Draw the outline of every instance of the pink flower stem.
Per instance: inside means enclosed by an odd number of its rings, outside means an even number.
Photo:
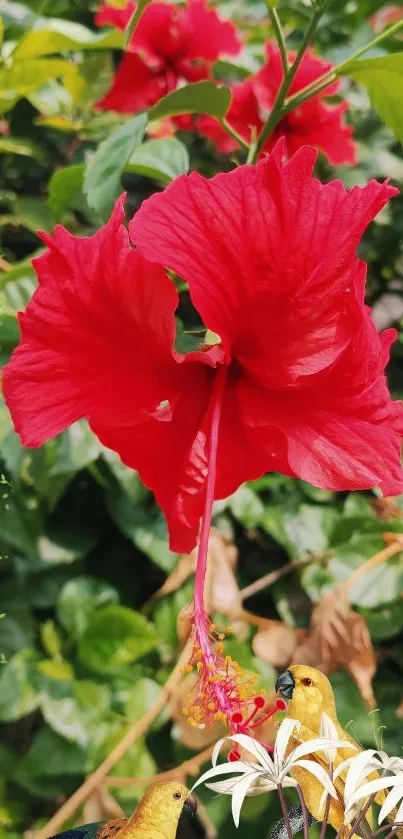
[[[194,612],[196,634],[206,662],[214,664],[215,658],[210,642],[204,606],[204,590],[207,566],[209,536],[214,499],[219,431],[223,396],[227,372],[227,367],[223,366],[218,369],[211,398],[211,421],[208,460],[208,472],[206,486],[206,495],[200,535],[195,577]],[[222,691],[223,705],[228,705],[224,691]],[[220,690],[218,684],[216,689]]]

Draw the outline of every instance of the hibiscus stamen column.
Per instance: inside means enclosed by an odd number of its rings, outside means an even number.
[[[189,695],[189,707],[183,709],[192,725],[204,727],[205,722],[222,720],[226,723],[231,732],[248,732],[260,725],[281,709],[277,701],[273,706],[263,711],[266,701],[263,695],[256,695],[255,690],[256,675],[246,676],[237,662],[228,655],[224,655],[223,641],[226,634],[210,622],[205,610],[204,595],[208,557],[209,537],[212,515],[217,466],[218,442],[224,390],[228,367],[220,367],[217,371],[210,404],[211,418],[205,503],[201,527],[195,577],[194,612],[194,646],[192,658],[188,670],[195,666],[198,674],[197,697]],[[238,759],[238,752],[230,752],[229,759]]]

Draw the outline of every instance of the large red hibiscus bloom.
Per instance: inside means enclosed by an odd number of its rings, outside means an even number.
[[[216,11],[208,8],[203,0],[188,0],[186,8],[181,8],[176,5],[162,2],[153,2],[145,10],[130,42],[128,51],[122,59],[111,87],[97,104],[97,108],[108,109],[123,113],[134,113],[155,104],[163,95],[175,89],[180,79],[191,82],[209,78],[211,65],[220,55],[238,53],[241,46],[233,24],[222,20]],[[130,4],[123,10],[117,10],[104,3],[99,11],[96,20],[99,25],[106,23],[124,29],[134,9],[134,4]]]
[[[196,173],[178,178],[165,191],[146,200],[129,225],[130,235],[137,248],[133,251],[123,221],[122,198],[107,225],[92,237],[78,239],[58,226],[53,237],[43,234],[48,250],[34,261],[40,284],[21,319],[21,342],[4,371],[4,394],[24,446],[38,446],[84,416],[95,433],[141,476],[154,493],[167,518],[172,549],[186,552],[194,546],[204,505],[233,492],[242,483],[274,469],[331,490],[380,487],[388,496],[403,491],[400,445],[403,423],[401,404],[390,400],[384,373],[394,330],[379,335],[363,302],[366,267],[355,254],[364,229],[396,190],[375,181],[347,192],[339,181],[323,185],[312,174],[316,151],[304,146],[285,164],[283,142],[256,166],[246,165],[208,180]],[[161,266],[172,269],[188,281],[191,299],[208,329],[220,336],[220,342],[183,356],[173,349],[178,294]]]
[[[321,150],[332,164],[355,163],[355,146],[352,140],[352,128],[344,122],[344,116],[348,106],[345,101],[336,105],[327,104],[324,97],[333,95],[339,91],[341,83],[337,82],[332,84],[318,95],[292,110],[281,120],[265,145],[263,152],[270,152],[280,135],[285,137],[287,151],[290,156],[303,145],[308,143]],[[272,107],[284,75],[279,48],[271,42],[266,45],[267,62],[257,74],[232,87],[233,96],[232,103],[227,117],[228,121],[246,141],[250,142],[252,130],[261,130],[265,119]],[[332,68],[332,65],[315,56],[308,50],[304,55],[289,91],[289,95],[294,94],[306,87]],[[202,117],[195,120],[198,132],[214,140],[219,150],[225,153],[237,149],[237,144],[216,121],[209,117]],[[294,55],[290,53],[290,62],[294,59]]]

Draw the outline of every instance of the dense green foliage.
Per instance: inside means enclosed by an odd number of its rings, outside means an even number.
[[[191,597],[191,583],[143,608],[179,559],[168,551],[164,521],[151,495],[113,453],[102,448],[82,421],[39,450],[23,450],[4,406],[0,407],[1,482],[0,487],[0,608],[5,614],[0,623],[0,835],[18,839],[26,828],[44,821],[99,763],[158,694],[178,656],[177,615]],[[93,28],[94,5],[84,0],[49,0],[43,13],[33,3],[0,2],[7,43],[0,69],[0,221],[2,257],[14,267],[0,274],[0,359],[5,362],[18,339],[16,312],[25,306],[36,284],[29,258],[41,248],[34,231],[51,230],[58,221],[80,235],[93,232],[107,216],[122,183],[129,193],[129,211],[135,210],[144,198],[190,167],[208,174],[230,166],[230,159],[218,158],[210,144],[188,133],[171,139],[143,139],[146,120],[141,115],[127,120],[93,110],[92,104],[107,87],[123,35]],[[382,518],[370,493],[335,494],[317,490],[296,480],[270,475],[216,505],[214,522],[239,548],[237,578],[241,587],[285,563],[309,554],[318,559],[299,572],[284,577],[268,590],[247,601],[246,608],[297,627],[308,626],[312,606],[384,546],[383,532],[403,532],[403,498]],[[379,725],[386,746],[399,755],[403,742],[396,710],[402,698],[403,558],[398,556],[361,577],[352,592],[352,604],[365,618],[378,654],[375,694],[380,710],[379,718],[370,715],[345,669],[332,675],[341,719],[364,744],[372,744]],[[376,177],[403,185],[402,139],[403,51],[390,77],[389,54],[403,48],[398,37],[370,52],[360,66],[347,67],[345,82],[359,146],[359,165],[333,169],[320,158],[317,169],[323,179],[338,177],[348,186]],[[403,199],[399,197],[382,213],[365,236],[361,254],[369,263],[369,302],[381,310],[386,294],[393,295],[388,323],[394,323],[403,297]],[[315,43],[319,53],[339,63],[373,37],[367,18],[384,4],[378,0],[335,1],[324,18]],[[177,741],[174,727],[166,711],[111,773],[147,777],[177,764],[193,753]],[[238,21],[250,40],[243,61],[254,65],[269,31],[264,2],[222,2],[222,13]],[[263,830],[275,819],[277,804],[264,796],[246,802],[239,832]],[[229,651],[247,668],[259,671],[267,688],[274,685],[276,670],[254,656],[251,645],[253,626],[246,640],[228,642]],[[286,0],[278,7],[294,45],[299,43],[310,4]],[[201,793],[222,839],[233,832],[228,801]],[[204,82],[198,92],[201,113],[224,114],[228,94]],[[403,326],[389,369],[393,393],[403,396]],[[184,290],[178,325],[181,344],[192,345],[192,331],[198,328]],[[182,90],[151,114],[152,118],[185,110]],[[143,786],[113,790],[124,809],[129,813]],[[243,71],[229,65],[221,69],[233,79]],[[31,29],[38,12],[42,28]],[[14,64],[7,65],[13,48]]]

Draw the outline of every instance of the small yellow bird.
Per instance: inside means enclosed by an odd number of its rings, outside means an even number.
[[[109,821],[93,823],[70,829],[50,839],[175,839],[178,823],[181,815],[194,815],[197,808],[196,800],[186,787],[176,782],[161,782],[153,785],[147,790],[129,819],[118,819]]]
[[[291,748],[295,748],[296,744],[320,737],[322,713],[326,713],[335,727],[338,739],[350,742],[354,748],[338,748],[333,766],[337,767],[343,760],[357,755],[364,750],[342,727],[338,721],[335,701],[332,687],[328,679],[322,672],[305,665],[293,665],[277,678],[276,689],[288,702],[286,716],[301,723],[300,729],[294,732],[290,742]],[[319,811],[323,788],[319,781],[311,774],[298,767],[291,772],[300,786],[308,809],[314,818],[319,820],[323,819],[323,809]],[[334,781],[338,799],[331,799],[329,821],[337,832],[342,828],[344,816],[344,787],[348,768]],[[328,769],[328,764],[324,755],[319,752],[309,756]],[[376,771],[367,776],[367,781],[380,777]],[[385,793],[381,792],[376,798],[377,803],[383,803]],[[363,820],[361,832],[365,835],[368,831],[366,824]],[[367,826],[371,824],[370,811],[366,816]]]

